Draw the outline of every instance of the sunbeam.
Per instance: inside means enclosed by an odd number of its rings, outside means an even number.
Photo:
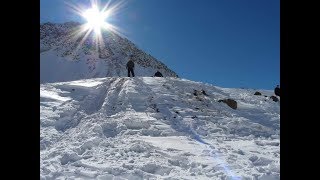
[[[73,4],[69,2],[66,2],[66,5],[76,14],[87,21],[87,23],[83,25],[78,29],[73,32],[71,38],[76,39],[83,37],[80,42],[77,46],[76,51],[80,48],[88,37],[90,33],[94,32],[94,38],[95,46],[97,51],[101,51],[105,47],[105,43],[103,39],[103,31],[107,31],[112,33],[121,34],[122,30],[118,27],[109,23],[108,20],[113,17],[117,13],[118,13],[123,6],[125,1],[120,1],[116,3],[111,4],[111,0],[108,1],[104,6],[100,6],[100,1],[94,0],[90,0],[91,4],[90,7],[84,5],[78,4]],[[102,9],[99,7],[103,7]]]

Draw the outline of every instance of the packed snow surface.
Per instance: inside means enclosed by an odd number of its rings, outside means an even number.
[[[134,180],[147,179],[239,179],[280,179],[280,102],[274,102],[270,97],[274,92],[270,90],[263,90],[224,88],[189,80],[171,77],[162,78],[150,77],[108,77],[104,78],[86,79],[76,81],[40,84],[40,179],[84,179],[115,180],[130,179]],[[218,100],[228,98],[237,101],[237,109],[233,109]],[[254,95],[254,91],[260,91],[262,95]]]

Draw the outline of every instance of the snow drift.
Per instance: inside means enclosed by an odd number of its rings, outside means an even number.
[[[169,77],[163,78],[141,77],[130,78],[124,77],[107,77],[65,82],[40,84],[40,179],[135,179],[251,179],[280,179],[280,102],[275,102],[269,98],[274,92],[266,90],[260,90],[261,96],[253,95],[256,90],[250,89],[241,89],[223,88],[179,78]],[[229,97],[237,102],[237,109],[233,109],[218,101]],[[205,94],[194,94],[194,90],[204,90]]]

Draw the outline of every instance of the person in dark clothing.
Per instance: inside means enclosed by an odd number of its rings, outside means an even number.
[[[129,61],[127,63],[126,67],[128,71],[128,77],[130,77],[130,73],[131,73],[133,78],[135,76],[134,73],[134,63],[132,59],[133,59],[133,57],[131,54]]]
[[[274,90],[275,95],[279,96],[280,98],[280,88],[278,84],[277,86]]]
[[[163,77],[162,73],[158,71],[157,71],[154,76],[155,77]]]

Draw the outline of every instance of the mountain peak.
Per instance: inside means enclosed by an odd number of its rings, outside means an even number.
[[[165,77],[178,77],[178,75],[159,60],[141,50],[133,43],[127,39],[111,31],[102,31],[100,40],[98,42],[94,32],[88,33],[82,30],[83,25],[77,22],[55,23],[47,22],[40,25],[40,83],[67,81],[91,78],[106,77],[111,77],[115,76],[120,77],[127,76],[127,71],[125,67],[129,56],[134,54],[135,70],[135,74],[138,76],[153,76],[158,69]]]

